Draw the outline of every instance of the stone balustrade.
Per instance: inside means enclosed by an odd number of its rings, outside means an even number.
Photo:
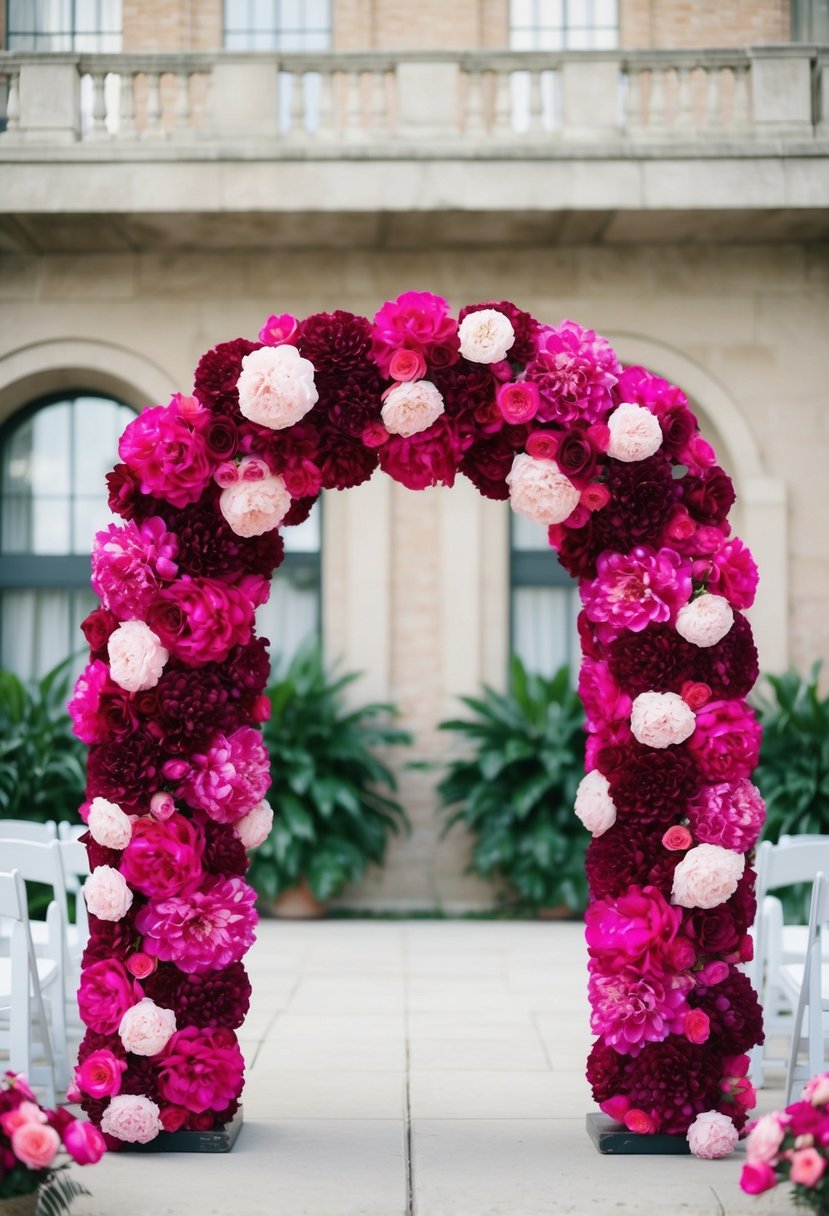
[[[142,141],[185,155],[212,143],[226,156],[367,156],[441,147],[454,156],[477,156],[491,148],[528,155],[571,155],[575,146],[637,150],[684,144],[706,150],[767,142],[812,143],[829,137],[829,51],[795,44],[777,47],[667,51],[306,54],[236,53],[144,54],[0,54],[0,158],[13,148],[41,145],[88,148],[105,144],[116,158]]]

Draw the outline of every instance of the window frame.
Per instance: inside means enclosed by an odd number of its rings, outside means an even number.
[[[95,28],[80,30],[77,23],[77,14],[78,0],[65,0],[69,8],[69,28],[57,30],[42,30],[37,28],[36,9],[31,24],[32,28],[25,30],[13,30],[11,24],[12,0],[5,0],[5,33],[4,40],[6,49],[22,51],[30,49],[33,54],[41,51],[37,44],[39,39],[63,38],[68,40],[69,45],[61,49],[63,53],[76,51],[78,38],[85,39],[95,37],[117,37],[123,41],[123,0],[120,0],[120,20],[117,29],[104,28],[102,17],[102,0],[94,0],[97,20]],[[11,47],[10,42],[12,38],[29,39],[35,44],[32,48]]]
[[[257,25],[253,20],[254,0],[242,0],[247,6],[247,20],[244,26],[230,25],[228,19],[228,0],[222,0],[222,45],[224,49],[241,50],[246,49],[239,47],[228,48],[228,35],[238,38],[245,36],[252,41],[255,36],[263,36],[272,40],[273,45],[267,49],[274,51],[291,51],[299,48],[284,47],[283,42],[286,36],[327,35],[327,49],[331,48],[333,41],[333,0],[322,0],[326,5],[326,24],[319,26],[306,24],[288,27],[281,21],[282,0],[270,0],[272,20],[269,26]],[[313,53],[321,53],[323,48],[317,48]]]
[[[545,549],[520,549],[515,544],[516,516],[510,509],[508,531],[509,554],[508,559],[508,664],[513,656],[519,653],[516,644],[515,592],[524,589],[550,589],[559,588],[572,592],[576,592],[578,582],[559,563],[557,553],[552,547]],[[567,657],[573,678],[577,666],[578,654],[574,652]]]
[[[612,48],[582,47],[572,47],[571,42],[571,34],[588,31],[593,35],[598,31],[615,33],[616,37],[614,49],[618,48],[620,33],[620,7],[619,0],[615,0],[615,22],[611,25],[597,22],[595,15],[595,0],[583,0],[588,9],[588,15],[584,23],[573,23],[570,18],[572,0],[561,0],[561,23],[557,25],[542,20],[540,9],[545,0],[528,0],[532,8],[532,16],[529,24],[517,24],[513,17],[514,5],[510,1],[509,14],[509,37],[511,46],[515,32],[531,35],[534,47],[524,49],[543,50],[538,44],[541,33],[556,30],[560,36],[561,44],[560,51],[607,49]]]

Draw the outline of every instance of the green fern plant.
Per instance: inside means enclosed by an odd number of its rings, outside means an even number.
[[[51,1175],[48,1181],[40,1188],[38,1200],[37,1216],[67,1216],[75,1199],[84,1196],[90,1196],[91,1192],[83,1186],[59,1170],[55,1170]]]
[[[451,761],[437,789],[448,815],[447,830],[459,822],[467,825],[473,836],[472,868],[483,876],[501,877],[514,889],[522,903],[532,909],[565,905],[575,914],[583,910],[587,898],[584,857],[588,837],[573,812],[576,791],[583,774],[584,742],[584,712],[565,666],[550,679],[528,672],[516,656],[511,662],[511,689],[505,694],[485,686],[481,697],[461,697],[472,717],[444,721],[439,726],[465,742],[466,753]]]

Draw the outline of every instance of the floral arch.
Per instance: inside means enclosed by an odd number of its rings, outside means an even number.
[[[161,1133],[215,1128],[233,1119],[242,1089],[244,1062],[236,1037],[251,991],[242,960],[255,935],[254,893],[246,883],[247,855],[271,830],[268,760],[258,727],[269,713],[267,641],[254,635],[254,614],[284,553],[279,528],[302,522],[322,489],[348,489],[380,470],[413,490],[467,476],[481,492],[546,525],[559,561],[580,584],[582,661],[578,687],[587,712],[587,760],[574,811],[593,835],[586,858],[592,899],[586,915],[593,1047],[587,1073],[600,1108],[635,1133],[685,1134],[701,1113],[713,1111],[735,1139],[753,1102],[745,1054],[763,1039],[760,1005],[739,964],[750,958],[754,876],[748,864],[765,811],[749,776],[757,760],[761,731],[744,699],[758,675],[757,656],[746,617],[758,579],[753,559],[726,521],[735,494],[679,388],[639,366],[623,368],[608,341],[570,321],[546,326],[509,302],[476,303],[453,317],[445,300],[425,292],[407,292],[368,319],[348,313],[269,317],[256,342],[237,338],[203,355],[191,394],[145,410],[126,427],[109,481],[109,505],[124,521],[98,534],[92,556],[92,583],[102,604],[82,625],[92,654],[70,704],[76,732],[90,747],[84,819],[92,872],[85,891],[92,925],[78,997],[86,1032],[75,1077],[84,1108],[115,1145],[150,1142]]]

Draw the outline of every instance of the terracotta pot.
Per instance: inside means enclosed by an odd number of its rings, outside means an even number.
[[[573,911],[565,902],[554,907],[543,907],[538,909],[536,914],[539,919],[546,920],[559,920],[574,919],[576,914]]]
[[[281,895],[269,905],[273,915],[280,918],[297,919],[310,919],[324,917],[327,905],[316,899],[306,879],[302,878],[297,886],[283,891]]]
[[[0,1216],[35,1216],[38,1202],[38,1190],[25,1195],[6,1198],[0,1198]]]

